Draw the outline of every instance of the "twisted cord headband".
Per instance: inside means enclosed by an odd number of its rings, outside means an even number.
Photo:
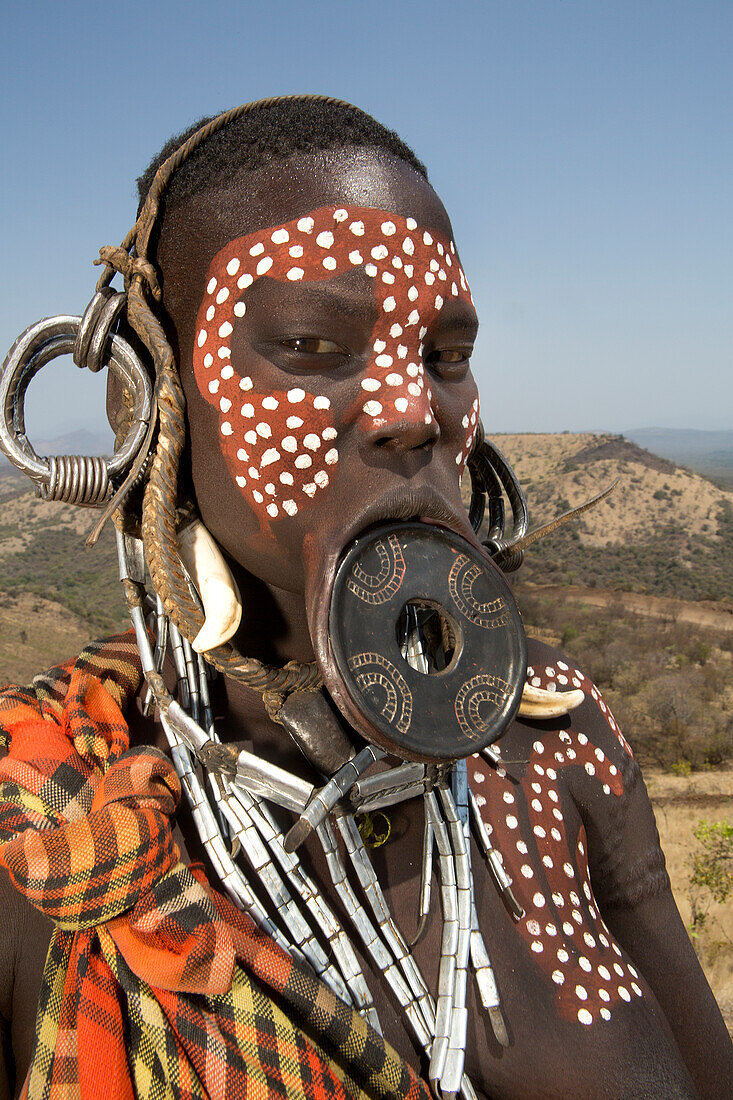
[[[151,445],[157,419],[158,437],[143,499],[142,534],[146,560],[153,585],[173,623],[189,641],[196,636],[204,620],[192,595],[178,554],[177,527],[179,461],[186,438],[185,401],[175,358],[160,321],[147,302],[147,293],[158,303],[162,297],[155,268],[146,254],[165,190],[174,173],[194,151],[214,133],[256,109],[289,101],[314,102],[351,108],[345,101],[321,95],[273,97],[245,104],[220,114],[196,131],[158,168],[136,222],[119,247],[103,247],[96,263],[105,265],[96,289],[107,287],[118,271],[123,277],[127,294],[127,319],[152,356],[155,373],[155,401],[147,438],[123,485],[109,503],[89,539],[94,541],[106,520],[118,509],[140,473]],[[316,690],[322,682],[316,663],[289,662],[282,668],[270,667],[255,659],[242,657],[229,642],[206,652],[206,659],[219,670],[265,694],[266,704],[271,693],[279,697],[298,689]],[[126,587],[128,601],[138,602],[139,598]]]

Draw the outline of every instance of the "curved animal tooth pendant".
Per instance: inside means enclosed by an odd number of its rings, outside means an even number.
[[[503,575],[482,550],[449,530],[412,521],[368,530],[346,550],[334,578],[329,611],[329,643],[331,660],[320,663],[325,685],[347,719],[368,741],[403,759],[425,762],[449,762],[476,752],[499,737],[518,709],[526,673],[526,642],[518,610]]]
[[[194,650],[199,653],[204,653],[229,640],[239,627],[242,613],[241,597],[235,580],[216,542],[200,520],[195,519],[177,532],[180,558],[199,593],[204,610],[205,618],[204,623],[196,637],[191,643]]]
[[[578,689],[565,692],[553,692],[525,683],[518,713],[520,717],[528,717],[538,719],[559,717],[567,714],[576,708],[583,702],[585,695],[583,691]]]

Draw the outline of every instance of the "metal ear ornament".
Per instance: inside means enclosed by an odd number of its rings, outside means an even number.
[[[61,315],[44,319],[29,327],[12,346],[0,373],[0,446],[11,462],[35,482],[37,494],[43,498],[91,507],[102,507],[113,495],[140,454],[147,454],[152,410],[152,388],[148,373],[129,343],[114,331],[127,296],[108,289],[97,292],[82,317]],[[37,454],[25,431],[25,399],[30,383],[43,367],[64,354],[72,354],[76,365],[96,373],[105,365],[118,376],[131,400],[128,432],[113,457],[70,455],[44,457]]]

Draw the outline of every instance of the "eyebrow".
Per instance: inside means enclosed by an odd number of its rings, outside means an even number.
[[[475,312],[470,313],[460,307],[459,303],[450,303],[455,308],[441,311],[435,321],[435,328],[448,330],[459,335],[465,335],[474,338],[478,332],[479,324],[478,317]]]
[[[364,287],[350,292],[344,288],[336,288],[323,281],[303,281],[296,284],[286,284],[278,280],[269,280],[280,294],[286,285],[288,292],[287,305],[296,307],[303,306],[307,307],[318,306],[330,312],[335,311],[349,319],[358,322],[368,321],[373,322],[379,311],[378,303],[371,287],[371,279]]]
[[[478,319],[475,315],[471,316],[464,314],[452,317],[441,313],[438,318],[438,322],[445,321],[445,326],[463,333],[475,333],[478,328]]]

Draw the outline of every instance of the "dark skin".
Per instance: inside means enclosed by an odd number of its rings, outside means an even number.
[[[275,663],[326,654],[324,622],[329,584],[341,549],[364,527],[379,520],[416,517],[443,525],[475,543],[461,502],[454,459],[463,414],[475,391],[467,363],[448,372],[443,364],[457,348],[469,355],[477,318],[464,301],[443,312],[424,340],[436,425],[408,416],[384,429],[363,426],[354,410],[366,364],[375,312],[372,284],[358,270],[319,284],[291,286],[263,277],[251,289],[245,322],[232,338],[232,364],[264,389],[308,388],[317,374],[319,390],[330,398],[339,432],[339,467],[328,490],[297,516],[263,526],[238,489],[218,446],[218,415],[199,393],[191,367],[196,315],[210,259],[232,239],[330,204],[367,206],[409,217],[450,237],[448,217],[430,186],[406,164],[375,151],[346,150],[296,157],[256,171],[236,173],[225,185],[167,213],[159,253],[166,306],[174,328],[189,416],[191,475],[202,519],[227,554],[242,591],[245,616],[235,641],[241,652]],[[472,851],[479,919],[495,969],[510,1037],[509,1049],[499,1047],[469,982],[469,1027],[466,1068],[479,1094],[488,1097],[717,1097],[732,1095],[733,1062],[725,1029],[666,884],[642,871],[654,862],[659,843],[644,786],[594,699],[588,698],[572,718],[542,723],[516,720],[502,738],[504,759],[520,761],[515,796],[521,820],[532,797],[528,767],[533,742],[570,728],[578,730],[624,774],[624,795],[610,800],[582,767],[561,769],[557,785],[568,837],[587,836],[590,876],[597,907],[628,960],[638,968],[644,996],[615,1005],[610,1020],[587,1027],[559,1013],[555,986],[536,960],[483,869],[478,849]],[[0,957],[14,962],[5,976],[3,1016],[16,1021],[11,1042],[21,1084],[29,1055],[28,1032],[35,1007],[44,951],[44,922],[15,898]],[[374,863],[398,923],[408,937],[414,933],[423,821],[417,800],[390,809],[391,839],[374,853]],[[267,718],[260,696],[227,679],[215,701],[222,737],[244,743],[265,758],[316,781],[317,777],[281,729]],[[427,1068],[416,1052],[381,975],[361,959],[387,1039],[423,1074]],[[435,989],[441,924],[436,907],[414,957]],[[334,908],[339,911],[319,849],[310,843],[302,853]],[[159,732],[133,713],[130,724],[134,741],[160,740]],[[563,658],[537,643],[530,643],[530,663],[543,666]],[[201,853],[183,810],[178,817],[184,843],[193,859]],[[325,345],[292,345],[294,314],[305,337],[320,337]],[[502,815],[501,797],[486,783],[490,817]],[[533,848],[526,857],[536,877],[543,870]],[[24,908],[38,938],[22,934]],[[278,338],[277,323],[281,316],[289,320]],[[517,891],[530,889],[516,876]]]

